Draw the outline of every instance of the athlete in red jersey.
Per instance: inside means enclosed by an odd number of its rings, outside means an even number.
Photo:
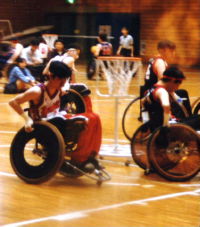
[[[46,119],[53,123],[55,118],[60,117],[63,119],[68,119],[72,120],[76,117],[82,118],[87,121],[87,127],[82,131],[78,140],[78,144],[76,149],[71,155],[71,161],[76,164],[85,168],[84,164],[87,164],[88,159],[97,155],[99,151],[101,143],[101,124],[100,119],[98,115],[92,112],[92,106],[90,98],[87,96],[83,97],[86,103],[86,113],[75,115],[71,115],[64,112],[59,112],[60,102],[60,97],[67,92],[63,90],[64,83],[65,85],[67,79],[71,76],[72,72],[70,68],[63,63],[58,61],[52,61],[49,68],[50,73],[49,76],[49,80],[45,84],[41,84],[33,87],[28,90],[24,93],[17,96],[9,102],[10,106],[20,115],[25,119],[25,128],[28,132],[33,130],[32,125],[34,120]],[[26,102],[31,102],[30,111],[31,117],[27,115],[24,111],[20,105]],[[59,128],[59,125],[55,124],[55,126]],[[62,123],[61,126],[66,125]],[[64,121],[68,122],[67,120]]]

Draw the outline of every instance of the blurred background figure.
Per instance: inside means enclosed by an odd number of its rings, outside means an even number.
[[[129,30],[125,27],[124,26],[121,30],[122,36],[120,36],[120,38],[119,47],[117,51],[117,55],[119,55],[127,57],[133,57],[134,55],[134,41],[133,37],[129,34]]]
[[[38,39],[35,39],[31,41],[29,46],[23,49],[21,57],[25,59],[27,64],[28,69],[30,70],[32,74],[36,79],[37,80],[42,82],[44,78],[42,75],[42,72],[44,68],[42,55],[40,51],[39,50],[39,45],[40,43]]]
[[[49,61],[52,57],[53,58],[58,55],[60,56],[64,54],[65,54],[66,50],[65,49],[64,41],[60,39],[57,39],[54,43],[54,49],[49,52],[48,57]]]
[[[39,39],[39,44],[38,48],[41,54],[41,56],[44,64],[47,60],[49,51],[49,48],[45,41],[41,36]]]
[[[16,59],[16,66],[13,67],[9,74],[9,80],[8,84],[6,84],[4,89],[4,93],[11,94],[19,93],[24,91],[33,86],[36,84],[35,78],[33,77],[31,73],[26,67],[27,66],[26,61],[25,59],[19,57],[19,58]]]
[[[13,54],[12,55],[8,61],[8,62],[6,63],[11,64],[15,63],[16,59],[21,55],[24,47],[23,46],[19,41],[17,38],[14,38],[10,40],[11,46],[11,50]]]
[[[104,33],[100,34],[99,35],[97,39],[98,42],[97,45],[91,47],[91,56],[88,63],[87,70],[87,77],[89,80],[93,80],[95,75],[96,69],[96,63],[95,58],[99,56],[111,56],[113,53],[113,49],[112,44],[108,42],[107,38],[107,34],[102,34]],[[100,76],[101,78],[101,75]]]
[[[10,59],[13,54],[10,42],[7,42],[3,41],[5,42],[0,42],[0,79],[4,74],[5,76],[5,68],[9,59]]]

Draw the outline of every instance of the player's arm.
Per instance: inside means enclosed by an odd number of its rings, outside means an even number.
[[[167,126],[169,125],[170,113],[170,105],[169,96],[168,92],[164,89],[163,88],[159,88],[156,92],[156,94],[155,94],[157,98],[158,98],[163,109],[163,126]]]
[[[166,69],[166,63],[161,59],[157,59],[153,67],[153,71],[157,74],[158,80],[162,78],[163,77],[163,73]]]
[[[25,120],[25,130],[29,132],[33,130],[31,126],[32,126],[33,122],[33,120],[29,117],[27,113],[25,113],[21,105],[24,103],[28,102],[32,100],[33,101],[39,100],[40,94],[41,96],[41,91],[39,87],[36,86],[29,89],[25,92],[21,94],[20,94],[14,98],[9,101],[9,105]]]
[[[48,75],[49,73],[49,68],[52,61],[52,58],[47,64],[44,69],[42,73],[44,75]]]

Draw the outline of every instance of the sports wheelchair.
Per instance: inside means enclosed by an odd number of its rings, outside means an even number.
[[[131,141],[131,152],[134,162],[143,169],[145,174],[156,172],[168,180],[177,181],[185,181],[196,175],[200,170],[200,137],[196,131],[186,124],[178,123],[174,123],[167,127],[154,127],[151,121],[144,123],[142,121],[140,105],[141,98],[139,97],[132,101],[126,108],[123,116],[122,125],[125,136]],[[172,114],[174,110],[178,115],[183,117],[192,116],[199,113],[200,109],[200,103],[198,98],[193,105],[190,105],[189,99],[183,89],[177,92],[179,96],[184,99],[183,106],[181,106],[177,103],[172,103]],[[126,127],[126,123],[125,125],[126,118],[131,116],[132,113],[132,118],[137,119],[136,124],[138,128],[137,128],[132,137]]]
[[[28,183],[35,184],[43,183],[53,177],[58,171],[65,176],[74,177],[79,177],[84,175],[95,181],[99,184],[112,178],[110,176],[105,170],[97,161],[93,163],[95,168],[89,172],[82,169],[77,165],[74,165],[70,160],[70,154],[75,151],[77,145],[80,132],[84,129],[85,123],[85,119],[78,114],[81,113],[85,113],[87,108],[83,96],[89,95],[90,91],[83,85],[75,85],[71,85],[66,95],[61,98],[61,105],[60,109],[65,111],[69,114],[76,115],[70,119],[54,118],[48,121],[37,121],[33,123],[33,132],[26,132],[24,127],[19,130],[13,139],[10,150],[10,161],[13,169],[17,176]],[[63,165],[73,170],[73,174],[64,172],[61,171]]]

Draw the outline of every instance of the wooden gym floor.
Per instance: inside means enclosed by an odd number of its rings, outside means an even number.
[[[118,158],[104,156],[103,164],[105,165],[107,170],[112,176],[112,180],[99,186],[89,179],[83,177],[76,179],[66,178],[58,174],[48,182],[40,185],[32,185],[24,183],[14,174],[9,161],[9,150],[10,144],[14,135],[23,124],[23,120],[6,104],[14,95],[4,95],[1,91],[0,96],[0,194],[1,201],[0,208],[0,226],[25,226],[78,226],[91,227],[95,226],[100,227],[144,227],[200,227],[200,175],[196,176],[192,180],[181,183],[167,181],[155,174],[144,176],[143,171],[133,163],[128,167],[123,164],[128,159],[124,157]],[[105,98],[97,96],[95,92],[95,81],[86,81],[85,77],[84,66],[78,66],[79,72],[77,75],[77,81],[86,83],[92,90],[93,103],[95,111],[100,114],[103,127],[103,138],[102,151],[112,151],[112,147],[114,135],[114,98]],[[200,96],[200,71],[196,70],[184,70],[187,78],[182,87],[188,90],[192,100]],[[130,97],[119,101],[119,118],[120,126],[119,133],[120,151],[128,155],[130,148],[129,143],[123,135],[121,128],[121,117],[124,109],[130,101]],[[130,88],[130,93],[137,95],[139,90],[138,81],[140,74],[132,80]],[[105,81],[100,81],[101,89],[105,90],[106,86]],[[134,120],[130,126],[131,129],[137,128]],[[4,86],[1,82],[0,87]]]

